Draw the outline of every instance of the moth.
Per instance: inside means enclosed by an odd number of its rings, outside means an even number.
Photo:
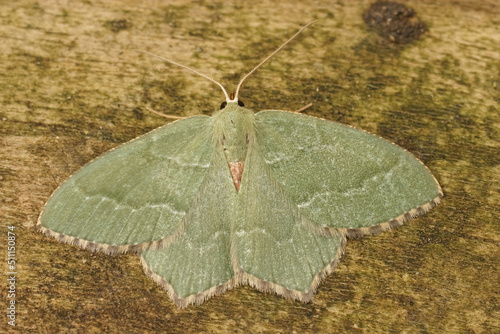
[[[83,167],[60,186],[51,196],[40,215],[37,226],[40,231],[61,241],[92,250],[111,254],[137,252],[146,273],[165,288],[176,305],[182,308],[190,304],[198,304],[237,285],[248,284],[259,290],[306,302],[311,300],[320,281],[334,269],[344,251],[348,237],[378,234],[423,214],[439,203],[443,193],[437,181],[424,164],[406,150],[379,137],[349,126],[297,113],[272,110],[266,110],[256,113],[244,107],[237,98],[242,82],[306,28],[311,22],[264,60],[241,80],[234,95],[229,95],[220,83],[186,66],[158,57],[204,77],[220,86],[227,97],[221,108],[211,116],[199,115],[175,121],[111,150]]]

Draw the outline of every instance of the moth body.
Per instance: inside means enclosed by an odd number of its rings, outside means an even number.
[[[255,141],[255,116],[253,111],[240,106],[235,102],[229,102],[225,108],[213,114],[214,134],[217,145],[216,149],[223,150],[236,190],[239,191],[240,187],[246,158],[248,151],[249,145]]]

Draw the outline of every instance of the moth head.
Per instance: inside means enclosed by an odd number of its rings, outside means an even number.
[[[222,102],[220,106],[220,110],[224,109],[227,105],[228,103],[229,102],[226,101]],[[238,106],[243,107],[244,107],[244,103],[240,100],[236,100],[238,101],[230,101],[230,103],[233,102],[237,102]]]

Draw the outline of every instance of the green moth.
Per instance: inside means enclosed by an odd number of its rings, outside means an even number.
[[[147,275],[166,288],[175,304],[180,307],[200,303],[237,285],[248,284],[259,290],[306,302],[311,300],[320,281],[334,269],[344,250],[347,237],[377,234],[395,227],[426,212],[439,203],[443,194],[437,181],[423,163],[407,151],[381,138],[355,128],[297,113],[269,110],[256,113],[243,107],[237,96],[243,80],[299,34],[305,26],[241,80],[234,96],[230,97],[218,82],[182,65],[166,60],[203,76],[219,85],[227,97],[222,109],[211,116],[194,116],[173,122],[118,147],[89,163],[68,179],[52,194],[38,220],[37,227],[40,231],[59,240],[92,250],[113,254],[137,251]]]

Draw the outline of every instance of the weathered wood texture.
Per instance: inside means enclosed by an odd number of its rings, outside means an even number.
[[[7,271],[6,257],[7,225],[17,227],[17,331],[24,333],[154,333],[241,332],[316,333],[433,332],[488,333],[500,331],[500,41],[500,3],[496,1],[453,0],[404,2],[416,11],[409,24],[419,19],[428,29],[416,40],[378,35],[375,28],[368,29],[362,14],[371,6],[369,1],[214,2],[210,1],[109,1],[3,1],[0,5],[0,174],[1,218],[0,249],[2,274]],[[147,111],[146,106],[167,113],[186,116],[214,111],[224,99],[218,88],[202,79],[132,50],[143,49],[176,60],[219,78],[231,91],[239,78],[302,25],[315,18],[320,20],[244,84],[241,98],[249,108],[297,109],[311,102],[315,104],[304,112],[359,127],[394,141],[423,160],[442,184],[445,194],[442,204],[426,215],[397,230],[374,237],[351,240],[336,272],[323,282],[313,303],[300,304],[242,286],[197,307],[177,310],[164,291],[144,275],[136,255],[108,256],[59,243],[34,231],[35,221],[45,201],[60,183],[88,161],[115,146],[163,124],[165,120]],[[2,313],[6,312],[6,278],[0,280]],[[16,332],[2,315],[0,328]]]

